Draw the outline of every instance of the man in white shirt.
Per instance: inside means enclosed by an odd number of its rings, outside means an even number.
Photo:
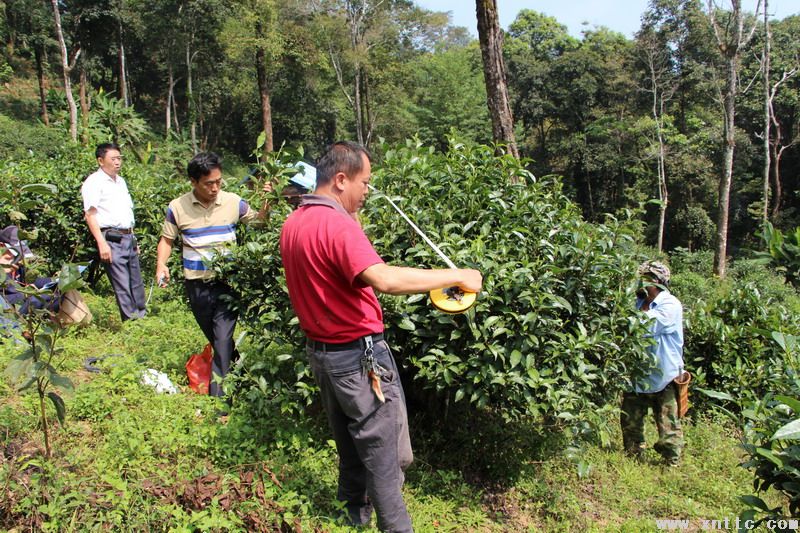
[[[133,204],[124,179],[118,175],[122,161],[119,145],[110,143],[97,145],[96,154],[99,169],[87,177],[81,188],[85,218],[90,231],[97,244],[98,252],[108,274],[115,293],[122,321],[145,316],[145,293],[140,270],[138,246],[133,231],[134,223]]]

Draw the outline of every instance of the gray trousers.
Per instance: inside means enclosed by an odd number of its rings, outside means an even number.
[[[226,284],[218,281],[186,280],[185,284],[192,312],[197,322],[207,339],[214,349],[214,356],[212,360],[212,374],[209,386],[209,395],[220,397],[224,395],[222,388],[213,377],[223,378],[228,374],[231,365],[238,356],[236,352],[233,336],[238,316],[236,312],[231,309],[229,303],[220,296],[225,295],[234,296],[232,289]]]
[[[345,502],[351,525],[366,525],[370,522],[373,506],[377,512],[378,526],[382,531],[401,532],[413,531],[410,518],[403,500],[401,489],[404,479],[404,471],[413,461],[409,435],[405,399],[394,359],[385,340],[375,343],[373,355],[376,362],[387,371],[381,380],[385,403],[380,402],[371,388],[368,376],[362,370],[361,359],[364,355],[364,348],[339,351],[315,349],[313,343],[309,343],[307,351],[315,379],[320,389],[322,400],[339,454],[338,500]]]
[[[122,321],[144,317],[146,313],[145,304],[146,306],[145,292],[140,269],[139,257],[137,251],[137,243],[133,234],[122,234],[120,243],[108,241],[111,252],[112,262],[103,264],[108,275],[115,294]]]

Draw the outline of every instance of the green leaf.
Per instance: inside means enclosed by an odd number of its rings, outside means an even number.
[[[72,264],[65,264],[62,268],[59,274],[58,281],[58,287],[62,294],[70,290],[82,287],[84,283],[80,273],[76,265]]]
[[[777,467],[781,468],[783,467],[783,463],[777,455],[770,450],[763,448],[756,448],[756,453],[761,456],[765,458],[777,466]]]
[[[31,364],[34,360],[34,355],[32,349],[26,349],[23,353],[11,360],[6,368],[5,373],[12,382],[17,383],[21,382],[23,378],[29,376]]]
[[[513,350],[510,357],[510,363],[512,368],[517,366],[520,362],[522,358],[522,353],[518,350]]]
[[[553,294],[547,293],[546,297],[554,302],[554,307],[566,309],[571,315],[573,313],[573,309],[571,305],[567,300],[560,296]]]
[[[743,495],[738,498],[750,507],[759,509],[760,510],[768,512],[770,510],[766,503],[760,498],[756,496],[752,495]]]
[[[41,183],[33,183],[31,184],[23,185],[20,189],[23,191],[35,194],[46,195],[54,195],[58,193],[58,190],[55,184]]]
[[[67,391],[74,391],[74,386],[70,379],[66,376],[58,375],[60,374],[55,373],[55,369],[51,367],[50,371],[51,373],[49,378],[52,385],[60,389]]]
[[[257,139],[256,148],[256,150],[260,150],[264,145],[266,141],[266,132],[262,130]]]
[[[800,439],[800,418],[786,424],[777,430],[772,437],[771,440],[791,440]]]
[[[415,325],[408,317],[404,317],[397,326],[401,328],[408,331],[413,331],[417,330]]]
[[[791,408],[796,414],[800,415],[800,400],[786,396],[779,395],[774,398],[777,400]]]
[[[63,400],[59,395],[52,391],[47,393],[47,395],[55,406],[57,417],[62,427],[64,424],[66,412],[66,408],[65,404]]]
[[[735,401],[735,399],[729,394],[717,391],[699,388],[696,389],[696,390],[712,398],[717,399],[731,401]]]
[[[465,394],[463,389],[459,388],[456,392],[455,397],[455,402],[462,400]]]

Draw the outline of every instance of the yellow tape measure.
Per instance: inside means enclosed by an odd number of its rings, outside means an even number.
[[[465,291],[459,287],[456,286],[452,287],[442,288],[431,290],[429,293],[432,305],[440,311],[450,314],[458,314],[463,313],[472,307],[477,302],[477,293]],[[370,189],[384,197],[403,218],[443,260],[451,269],[457,269],[456,265],[440,250],[438,246],[429,239],[388,196],[380,192],[371,185],[368,185]]]

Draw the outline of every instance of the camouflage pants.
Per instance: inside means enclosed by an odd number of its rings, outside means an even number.
[[[653,448],[669,462],[678,462],[683,446],[683,434],[679,417],[675,385],[671,382],[663,391],[656,393],[624,393],[622,402],[620,418],[625,451],[631,454],[638,455],[642,452],[645,440],[644,435],[644,420],[649,408],[653,410],[659,437],[658,441]]]

